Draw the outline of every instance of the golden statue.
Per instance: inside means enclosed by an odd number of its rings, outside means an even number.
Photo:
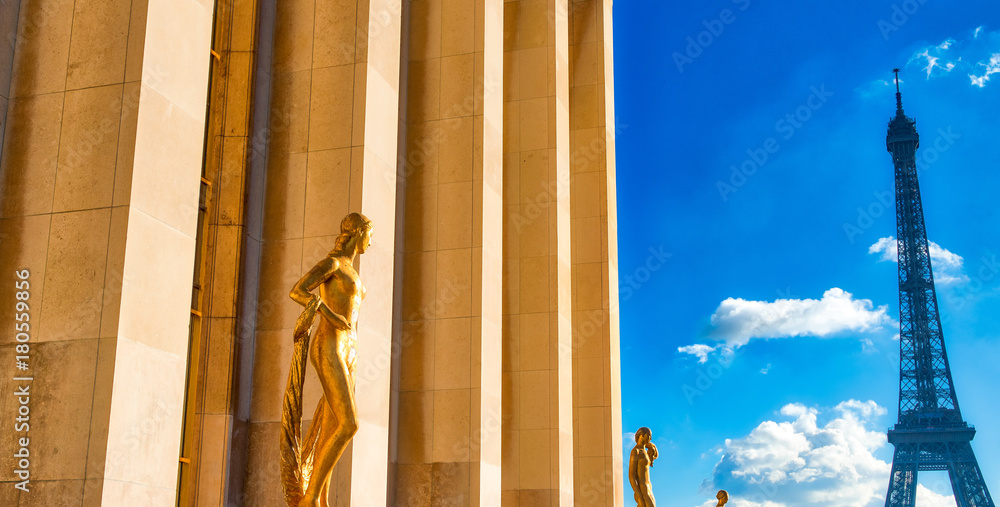
[[[334,467],[358,429],[357,412],[354,394],[357,338],[356,329],[360,305],[366,291],[353,265],[356,255],[365,252],[371,241],[373,223],[359,213],[351,213],[342,220],[340,233],[332,250],[300,279],[291,290],[290,297],[305,308],[298,319],[293,333],[294,351],[282,410],[281,477],[287,507],[328,507],[329,484]],[[307,355],[311,356],[324,393],[316,409],[310,430],[305,440],[300,440],[302,410],[302,389]],[[322,316],[310,341],[310,332],[317,314]],[[318,287],[318,294],[312,293]]]
[[[634,494],[634,498],[637,503],[637,507],[655,507],[655,501],[650,482],[649,469],[658,456],[658,452],[655,445],[651,441],[651,430],[647,427],[640,427],[635,434],[636,445],[630,453],[629,468],[629,478]]]
[[[729,496],[727,490],[719,490],[716,497],[719,501],[716,507],[723,507],[729,500]]]

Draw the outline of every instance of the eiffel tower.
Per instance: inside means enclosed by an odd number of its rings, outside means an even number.
[[[914,120],[904,115],[899,88],[898,69],[893,69],[896,76],[896,116],[889,121],[886,142],[892,156],[895,172],[900,321],[900,388],[898,422],[888,433],[888,440],[895,449],[885,507],[913,507],[915,503],[918,471],[948,470],[958,507],[995,507],[970,444],[976,431],[961,415],[944,343],[930,259],[914,155],[920,143]]]

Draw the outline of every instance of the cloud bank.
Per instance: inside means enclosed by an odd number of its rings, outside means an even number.
[[[678,348],[678,352],[693,355],[697,357],[699,363],[706,363],[710,354],[716,350],[717,350],[718,346],[711,346],[704,344],[692,344],[694,345],[683,346]]]
[[[784,406],[780,412],[783,417],[776,421],[763,421],[745,437],[726,440],[719,450],[722,455],[711,476],[702,483],[702,493],[710,496],[718,489],[727,489],[733,498],[731,507],[786,507],[807,505],[818,507],[876,507],[884,504],[891,464],[875,457],[874,452],[887,445],[886,437],[878,423],[887,410],[872,401],[847,400],[830,409],[822,410],[796,403]],[[953,497],[938,494],[920,485],[917,491],[917,505],[935,507],[955,504]],[[708,507],[716,505],[713,500],[702,505]]]
[[[772,302],[747,300],[740,298],[728,298],[721,303],[711,318],[712,336],[736,347],[744,345],[754,338],[770,339],[806,336],[825,337],[842,333],[872,331],[893,323],[892,319],[888,317],[886,304],[875,308],[871,300],[854,298],[852,294],[839,288],[831,288],[824,293],[821,299],[778,299]]]
[[[982,88],[990,82],[991,76],[1000,72],[1000,31],[988,32],[981,26],[969,31],[967,36],[946,38],[941,44],[928,46],[914,53],[908,61],[907,66],[916,66],[925,72],[927,79],[948,74],[957,69],[968,76],[971,85]]]
[[[698,363],[705,363],[713,353],[718,352],[729,355],[736,349],[748,343],[753,339],[772,339],[811,336],[816,337],[827,337],[850,333],[863,333],[874,332],[896,324],[887,314],[887,304],[876,308],[871,300],[854,298],[852,294],[839,288],[831,288],[824,293],[821,299],[778,299],[772,302],[748,300],[732,297],[722,301],[710,319],[711,326],[709,337],[722,343],[711,344],[695,344],[677,348],[678,352],[698,357]]]

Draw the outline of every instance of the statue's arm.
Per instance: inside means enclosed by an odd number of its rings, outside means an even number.
[[[338,327],[346,330],[350,328],[350,324],[345,317],[334,312],[321,300],[319,295],[312,292],[332,275],[339,266],[339,261],[331,257],[326,257],[319,262],[294,285],[289,295],[292,300],[305,307],[318,300],[317,311],[333,324]]]
[[[309,305],[318,295],[312,293],[318,286],[329,278],[338,266],[338,261],[330,257],[325,257],[304,275],[293,287],[289,295],[292,300],[305,307]]]

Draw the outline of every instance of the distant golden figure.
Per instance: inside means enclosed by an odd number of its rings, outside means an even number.
[[[727,490],[719,490],[716,496],[717,499],[719,500],[716,507],[723,507],[729,500],[729,496]]]
[[[629,478],[634,494],[634,498],[637,503],[637,507],[655,507],[655,499],[651,487],[649,469],[658,456],[658,452],[655,445],[651,441],[651,430],[646,427],[640,427],[635,434],[636,445],[630,453],[629,468]]]
[[[293,333],[295,348],[283,405],[281,455],[281,476],[287,507],[327,507],[329,486],[332,470],[359,427],[354,393],[357,337],[356,328],[360,306],[366,291],[353,265],[356,256],[365,252],[371,241],[373,223],[359,213],[351,213],[342,220],[340,233],[331,252],[304,275],[291,290],[290,297],[305,308],[299,318]],[[309,433],[304,441],[300,440],[302,408],[302,388],[307,354],[311,356],[324,393],[317,407]],[[310,341],[309,333],[317,314],[322,316]],[[318,295],[312,292],[319,287]]]

